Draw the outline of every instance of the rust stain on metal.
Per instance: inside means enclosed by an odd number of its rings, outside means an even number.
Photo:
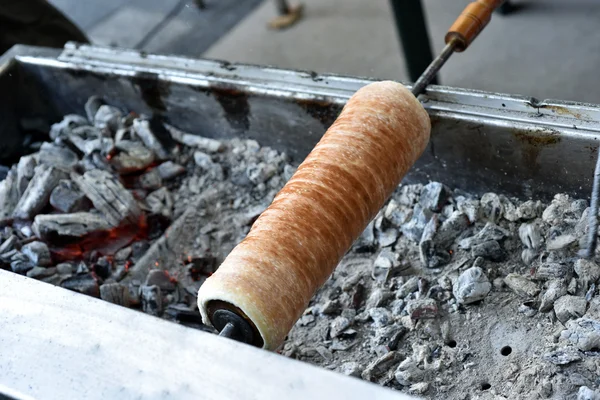
[[[225,117],[231,127],[236,130],[243,131],[247,131],[250,127],[250,106],[248,100],[249,97],[247,93],[234,87],[222,86],[210,86],[210,92],[219,103],[224,111]]]
[[[582,114],[580,113],[575,112],[567,108],[568,107],[553,105],[540,105],[539,108],[548,109],[560,115],[565,115],[572,116],[579,119],[583,119]]]
[[[312,100],[299,99],[295,102],[300,106],[312,117],[318,120],[322,124],[325,129],[329,128],[337,118],[343,107],[341,106],[326,100],[310,99]]]
[[[561,139],[560,133],[556,131],[546,130],[513,130],[513,136],[520,142],[531,146],[540,147],[552,145],[559,143]]]

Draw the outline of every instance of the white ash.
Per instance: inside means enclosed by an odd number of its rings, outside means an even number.
[[[591,398],[598,389],[600,338],[599,269],[597,260],[581,260],[576,254],[587,230],[588,202],[559,193],[548,205],[537,199],[520,200],[491,192],[477,197],[436,182],[425,184],[400,186],[313,299],[281,350],[282,354],[409,393],[430,398],[464,399],[492,395],[501,398]],[[250,140],[219,140],[185,132],[169,124],[156,131],[156,121],[111,107],[104,99],[92,98],[86,105],[86,117],[71,115],[51,127],[49,142],[8,170],[0,186],[0,222],[6,227],[0,231],[0,267],[73,290],[204,330],[196,305],[196,291],[227,255],[294,172],[285,155]],[[144,219],[147,236],[137,237],[138,231],[113,233],[128,224],[138,227]],[[94,247],[76,255],[72,245],[83,246],[82,239],[96,239]],[[50,261],[38,243],[44,242],[50,250]],[[36,192],[25,196],[30,185]],[[166,131],[172,140],[163,140]]]

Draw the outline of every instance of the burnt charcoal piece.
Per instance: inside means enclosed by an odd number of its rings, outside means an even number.
[[[152,150],[158,159],[164,159],[168,158],[168,153],[163,146],[151,129],[149,120],[135,119],[133,122],[133,128],[136,134],[148,149]]]
[[[50,143],[43,143],[38,154],[38,162],[41,164],[52,167],[60,168],[66,170],[70,170],[78,163],[79,159],[76,153],[67,148]]]
[[[424,209],[420,204],[416,204],[414,208],[412,217],[410,221],[402,225],[401,230],[404,235],[409,239],[414,242],[419,242],[423,234],[425,227],[432,215],[431,211]]]
[[[87,210],[91,207],[91,203],[79,189],[77,185],[70,180],[61,180],[51,193],[50,200],[51,205],[58,210],[64,213],[68,213]]]
[[[158,286],[162,291],[173,292],[176,288],[176,284],[168,275],[164,270],[154,269],[149,271],[145,282],[145,286]]]
[[[459,303],[468,304],[484,299],[490,291],[492,287],[487,277],[481,268],[477,267],[472,267],[461,274],[458,279],[456,284],[453,289],[454,295]]]
[[[472,247],[471,254],[473,258],[482,257],[489,260],[494,261],[500,261],[504,259],[506,255],[504,251],[496,240],[491,240]]]
[[[109,163],[107,157],[100,154],[96,152],[94,152],[88,155],[84,155],[82,159],[79,164],[79,165],[84,171],[88,171],[96,169],[104,170],[108,171],[112,171],[111,165]]]
[[[79,213],[64,214],[36,215],[32,228],[37,237],[45,241],[54,242],[58,241],[61,237],[72,238],[80,238],[92,233],[105,231],[111,229],[111,225],[101,216],[96,214],[85,212],[77,212]]]
[[[142,309],[145,313],[156,316],[160,316],[163,310],[163,306],[161,290],[158,286],[149,286],[142,285],[140,288],[140,298],[141,296]]]
[[[35,242],[28,243],[23,246],[21,250],[23,254],[24,254],[28,257],[32,264],[39,266],[46,266],[50,265],[52,261],[49,248],[45,243],[38,241],[33,241]]]
[[[143,174],[139,177],[137,181],[140,187],[147,190],[156,190],[162,187],[162,179],[158,170],[155,168]]]
[[[152,214],[160,215],[168,219],[172,218],[173,206],[173,200],[170,192],[164,187],[149,194],[145,199],[146,203]]]
[[[119,305],[127,307],[131,305],[128,286],[118,283],[107,283],[100,286],[100,296],[103,300]]]
[[[103,279],[105,279],[109,278],[112,273],[112,264],[107,257],[100,257],[94,264],[92,268],[93,268],[94,273],[99,277]]]
[[[23,254],[19,252],[15,252],[11,258],[10,265],[13,272],[21,274],[25,274],[35,266],[31,262],[28,257]]]
[[[492,223],[488,222],[477,234],[471,237],[463,239],[459,243],[459,247],[465,249],[470,249],[475,246],[490,241],[500,241],[510,236],[510,232]]]
[[[159,174],[162,179],[167,180],[171,179],[182,174],[187,170],[182,166],[171,161],[166,161],[158,166],[157,169]]]
[[[59,285],[64,288],[84,294],[94,297],[99,297],[100,293],[98,283],[94,277],[88,273],[86,274],[82,274],[76,275],[66,279]]]
[[[101,106],[105,105],[106,101],[101,97],[96,95],[90,97],[86,102],[84,107],[86,114],[89,123],[94,123],[95,116]]]
[[[98,109],[94,116],[93,122],[95,127],[103,130],[107,130],[114,133],[119,129],[121,118],[122,120],[122,115],[121,111],[117,108],[112,106],[106,105],[101,105]]]
[[[66,173],[56,168],[52,167],[38,166],[35,170],[35,174],[29,183],[25,192],[17,204],[13,213],[13,217],[17,219],[30,220],[44,208],[48,203],[52,191],[56,186],[60,180],[66,177]]]
[[[130,141],[126,140],[122,140],[116,144],[116,148],[119,152],[111,158],[110,162],[120,174],[124,174],[143,170],[152,164],[155,159],[154,153],[139,142]]]
[[[4,224],[11,220],[13,212],[19,200],[19,196],[16,178],[17,180],[17,175],[15,171],[11,170],[3,181],[0,182],[0,224]]]
[[[11,234],[0,246],[0,255],[14,249],[16,244],[17,244],[18,240],[17,236],[13,234]]]
[[[541,301],[539,309],[540,312],[546,312],[550,311],[553,307],[556,300],[563,296],[567,294],[567,285],[564,280],[560,279],[554,279],[549,281],[547,285],[547,289],[541,297]]]
[[[433,240],[437,249],[440,250],[445,250],[449,248],[457,237],[465,230],[467,229],[470,224],[468,216],[462,212],[456,211],[446,220],[445,220],[435,235]]]
[[[150,247],[150,243],[144,240],[134,242],[131,246],[132,253],[131,256],[131,260],[135,263],[136,263],[143,257]]]
[[[0,165],[0,181],[4,180],[8,174],[9,170],[10,172],[10,167],[4,166],[5,165]]]
[[[138,223],[142,213],[136,201],[131,193],[111,174],[105,171],[97,170],[91,170],[82,175],[72,174],[72,178],[77,184],[81,190],[91,201],[94,205],[106,218],[109,223],[115,227],[126,221],[133,224]]]
[[[450,197],[450,191],[442,184],[438,182],[431,182],[424,186],[421,192],[421,196],[419,202],[424,209],[427,209],[433,212],[440,212]]]
[[[187,146],[196,148],[199,150],[209,153],[215,153],[223,151],[225,149],[225,145],[221,142],[217,140],[186,133],[172,126],[165,124],[165,127],[171,135],[172,138],[176,141]]]
[[[50,277],[56,274],[57,270],[57,269],[53,267],[51,268],[46,268],[38,266],[36,266],[27,272],[26,275],[31,278],[36,279],[41,279]]]
[[[34,157],[30,155],[21,157],[17,166],[17,185],[18,195],[20,198],[25,191],[30,181],[33,177],[35,172],[36,162]]]
[[[60,137],[66,136],[71,133],[74,128],[81,126],[88,125],[89,123],[85,118],[79,115],[74,114],[70,114],[65,116],[61,122],[53,124],[50,129],[49,135],[52,140],[56,140],[59,136]]]

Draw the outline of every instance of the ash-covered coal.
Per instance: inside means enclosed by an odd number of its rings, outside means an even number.
[[[582,260],[577,254],[587,235],[589,211],[587,202],[560,193],[548,205],[536,199],[522,201],[491,192],[476,197],[434,181],[426,185],[401,185],[351,249],[292,330],[280,352],[285,355],[412,394],[432,398],[558,398],[587,399],[600,398],[600,308],[598,259]],[[196,292],[227,255],[294,172],[285,155],[250,140],[217,140],[183,132],[179,128],[112,107],[96,96],[86,103],[85,116],[69,115],[50,129],[48,142],[4,172],[0,187],[0,267],[104,300],[205,330],[196,306]]]
[[[75,291],[202,329],[211,330],[202,324],[196,304],[197,291],[204,280],[212,274],[228,253],[245,235],[256,218],[267,206],[295,169],[288,164],[286,156],[249,140],[231,140],[221,141],[183,132],[172,126],[110,106],[100,97],[92,97],[80,115],[68,115],[49,129],[48,140],[33,147],[39,150],[21,158],[17,165],[7,168],[0,184],[0,267]]]
[[[452,190],[437,182],[426,184],[401,186],[356,243],[321,290],[314,297],[304,315],[291,332],[282,350],[285,355],[420,396],[453,399],[482,398],[595,398],[600,395],[600,299],[597,287],[600,271],[597,261],[578,258],[578,251],[585,241],[589,210],[587,202],[559,194],[548,205],[536,200],[521,201],[490,192],[479,197]]]

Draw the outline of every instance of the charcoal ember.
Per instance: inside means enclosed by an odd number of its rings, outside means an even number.
[[[50,277],[56,274],[57,273],[57,269],[55,267],[47,268],[42,267],[38,266],[36,266],[30,270],[26,273],[27,276],[34,279],[41,279]]]
[[[384,375],[389,373],[399,363],[402,358],[401,354],[396,351],[391,351],[379,357],[368,365],[364,370],[361,375],[362,379],[373,382],[379,379]]]
[[[0,244],[0,255],[4,254],[14,249],[18,242],[18,239],[16,235],[12,234],[9,237]]]
[[[407,222],[407,218],[408,216],[406,212],[402,210],[397,202],[393,199],[391,199],[385,208],[383,215],[386,220],[394,227],[398,228],[402,226],[403,224]]]
[[[115,168],[118,173],[123,174],[144,170],[155,161],[155,154],[141,143],[133,141],[123,140],[115,143],[116,152],[117,153],[110,158],[110,164]]]
[[[583,287],[587,289],[590,285],[596,283],[600,278],[600,266],[591,260],[583,259],[578,259],[574,265],[574,270],[581,282]]]
[[[161,290],[157,285],[151,286],[141,285],[139,291],[140,289],[140,297],[142,306],[142,310],[146,313],[155,316],[160,316],[163,311],[163,302]]]
[[[34,155],[28,155],[20,158],[17,167],[17,178],[16,182],[18,194],[19,197],[21,197],[25,191],[30,181],[33,177],[35,173],[35,168],[37,165]]]
[[[497,194],[493,193],[486,193],[480,198],[481,215],[483,219],[488,221],[492,223],[497,223],[500,219],[504,212],[504,208],[502,202],[500,198]]]
[[[571,207],[571,202],[569,196],[562,194],[558,194],[554,196],[554,197],[550,205],[543,211],[542,216],[543,221],[551,225],[557,225],[564,221],[565,215],[570,211]]]
[[[127,246],[117,251],[114,255],[114,260],[118,262],[122,261],[126,261],[132,254],[132,250],[131,246]]]
[[[533,249],[524,249],[521,254],[521,258],[522,260],[525,265],[531,265],[532,262],[536,259],[538,255],[538,251]]]
[[[139,176],[137,180],[138,185],[142,188],[148,190],[156,190],[162,187],[162,179],[159,172],[155,168]]]
[[[132,262],[137,263],[146,253],[150,247],[150,243],[144,240],[140,240],[135,242],[131,245],[132,254],[131,252],[131,258]]]
[[[35,241],[26,244],[21,248],[21,252],[28,257],[33,264],[39,266],[48,266],[52,263],[49,247],[44,243],[39,241]]]
[[[569,347],[565,347],[543,354],[542,359],[553,364],[558,365],[566,365],[581,360],[582,358],[580,354],[576,349]]]
[[[399,232],[397,228],[389,228],[382,231],[380,232],[378,236],[378,242],[381,247],[387,247],[391,246],[395,244],[399,236]]]
[[[543,206],[539,200],[535,202],[532,199],[521,204],[517,208],[517,212],[520,220],[531,220],[537,218],[541,215]]]
[[[426,298],[410,300],[406,305],[406,310],[411,319],[416,320],[420,319],[424,319],[435,318],[438,313],[438,307],[437,303],[434,299]]]
[[[572,278],[573,272],[573,266],[569,264],[554,262],[545,262],[538,267],[535,274],[535,278],[540,280],[555,279],[564,279],[568,280]]]
[[[506,238],[511,236],[510,232],[494,224],[495,223],[488,222],[478,233],[473,236],[464,239],[459,242],[459,248],[468,250],[477,245],[490,241],[500,241]]]
[[[36,236],[45,241],[52,242],[56,242],[61,238],[81,238],[89,234],[108,230],[112,227],[105,218],[97,214],[86,212],[79,212],[68,214],[43,214],[35,216],[32,229]]]
[[[16,273],[21,274],[25,274],[35,266],[31,262],[28,257],[21,253],[15,251],[10,258],[10,262],[11,270]]]
[[[116,282],[114,283],[106,283],[99,287],[100,294],[100,298],[111,303],[127,307],[129,307],[131,304],[129,293],[129,288],[125,285]]]
[[[456,199],[457,210],[462,213],[466,215],[470,223],[474,223],[478,220],[480,211],[480,204],[479,200],[467,198],[463,196],[458,196]]]
[[[87,171],[84,175],[72,174],[71,179],[76,182],[80,189],[93,204],[106,218],[109,223],[114,227],[118,226],[125,221],[132,224],[138,224],[142,212],[132,194],[111,174],[106,171],[97,170]]]
[[[152,130],[150,125],[150,121],[141,119],[133,119],[133,129],[137,137],[141,140],[145,147],[153,151],[156,157],[161,160],[167,159],[169,155],[167,151]]]
[[[548,281],[546,290],[541,297],[541,301],[539,309],[540,312],[547,312],[553,309],[554,304],[556,300],[567,294],[567,285],[564,279],[553,279]]]
[[[64,263],[60,263],[56,265],[57,273],[62,276],[68,277],[72,275],[75,271],[73,263],[65,262]]]
[[[224,179],[224,175],[223,170],[221,165],[216,163],[212,160],[211,156],[205,153],[197,150],[194,154],[194,161],[196,165],[202,169],[210,178],[215,179],[220,181]],[[250,179],[249,175],[247,179]]]
[[[69,149],[52,143],[45,142],[42,145],[38,153],[38,164],[62,169],[63,170],[70,170],[80,161],[76,153]]]
[[[502,261],[506,256],[505,252],[500,245],[496,240],[490,240],[476,245],[471,248],[471,254],[473,258],[481,257],[493,261]]]
[[[437,254],[433,239],[440,225],[437,215],[435,213],[426,225],[419,243],[419,252],[421,263],[428,268],[434,268],[440,265],[443,261]]]
[[[403,336],[408,332],[407,328],[401,325],[393,324],[395,325],[389,325],[377,330],[373,343],[376,346],[384,345],[388,349],[392,351],[397,349],[399,343]]]
[[[539,222],[535,221],[534,222],[521,224],[518,231],[519,237],[523,245],[527,248],[536,250],[540,248],[543,242],[542,230]]]
[[[585,314],[587,306],[587,302],[585,298],[577,296],[565,295],[555,301],[554,306],[554,310],[558,320],[565,324],[568,320],[572,319],[576,319],[581,317]]]
[[[207,138],[192,134],[186,133],[168,124],[164,124],[165,127],[171,135],[174,140],[178,142],[187,146],[196,148],[199,150],[209,153],[214,153],[221,152],[225,149],[225,145],[220,141],[213,139]]]
[[[100,129],[107,129],[112,132],[116,132],[119,128],[122,117],[121,111],[116,107],[108,105],[101,105],[96,112],[93,120],[94,126]]]
[[[0,181],[4,180],[8,174],[11,168],[7,166],[3,165],[0,165]]]
[[[88,154],[83,156],[79,163],[79,168],[84,171],[88,171],[97,169],[109,171],[112,171],[112,168],[107,157],[102,155],[97,152],[92,152],[94,153]]]
[[[64,179],[59,181],[58,185],[52,190],[49,201],[54,208],[64,213],[68,213],[87,210],[91,207],[91,203],[79,189],[71,180]]]
[[[505,277],[504,282],[508,287],[521,297],[527,298],[531,298],[537,296],[540,291],[539,287],[533,282],[522,276],[515,273],[510,273]]]
[[[106,256],[101,257],[93,264],[92,269],[95,275],[99,277],[104,280],[108,279],[111,276],[113,267],[111,260]]]
[[[72,132],[72,130],[80,126],[88,125],[89,123],[85,118],[79,115],[73,114],[69,114],[64,117],[62,121],[54,124],[51,126],[49,134],[50,137],[53,141],[60,137],[64,137]]]
[[[467,229],[470,224],[469,218],[465,213],[458,211],[454,211],[449,218],[444,221],[435,235],[434,240],[435,244],[438,249],[448,249],[457,238]]]
[[[600,391],[598,390],[594,390],[586,386],[581,386],[578,391],[577,394],[577,400],[600,400]]]
[[[109,157],[115,150],[115,144],[113,139],[111,138],[100,137],[95,139],[89,140],[85,140],[74,136],[69,139],[83,154],[88,156],[94,153],[99,153],[103,157]]]
[[[94,95],[94,96],[89,97],[84,106],[87,118],[86,124],[94,123],[95,116],[101,106],[105,105],[106,101],[102,97]]]
[[[169,180],[180,175],[185,173],[186,169],[181,165],[177,164],[172,161],[166,161],[156,167],[157,172],[158,171],[160,178],[165,180]]]
[[[81,152],[86,154],[92,152],[86,150],[87,143],[103,137],[102,131],[94,126],[84,125],[86,126],[81,126],[74,129],[71,132],[65,139],[77,148]]]
[[[355,310],[359,308],[364,304],[365,300],[366,290],[365,292],[365,287],[360,281],[351,289],[350,294],[350,302],[349,307]]]
[[[370,308],[368,311],[369,316],[373,322],[374,327],[378,328],[390,325],[393,321],[393,317],[390,311],[385,308],[381,307],[376,307],[374,308]]]
[[[173,199],[171,194],[167,188],[163,187],[151,193],[146,197],[145,201],[149,209],[152,214],[164,216],[166,218],[171,219],[173,214]]]
[[[144,285],[149,287],[154,286],[160,287],[161,291],[171,292],[176,289],[176,283],[172,279],[167,273],[166,271],[158,269],[154,269],[149,271]]]
[[[48,203],[52,191],[58,184],[60,180],[66,177],[66,173],[54,167],[48,167],[38,166],[35,170],[35,174],[29,183],[27,188],[15,207],[13,213],[13,217],[17,219],[30,220],[44,208]]]
[[[516,206],[514,204],[508,197],[502,195],[499,196],[502,206],[504,219],[509,221],[514,222],[518,221],[521,217]]]
[[[406,223],[402,225],[401,230],[404,235],[410,240],[417,243],[419,242],[423,234],[425,227],[433,214],[429,210],[424,208],[420,204],[416,204],[413,210],[412,218]]]
[[[492,286],[482,269],[478,267],[473,267],[463,272],[458,278],[456,283],[453,287],[453,293],[458,302],[464,304],[470,304],[484,299],[491,290]]]
[[[600,348],[600,321],[590,319],[585,317],[567,321],[565,325],[567,329],[562,332],[560,338],[562,340],[570,342],[582,351],[589,351]]]
[[[385,248],[378,255],[373,263],[371,276],[380,286],[386,283],[388,278],[397,270],[399,270],[401,265],[400,258],[399,254],[395,253],[389,249]]]
[[[427,209],[433,212],[440,212],[449,199],[450,197],[450,191],[447,187],[442,184],[438,182],[431,182],[424,186],[421,191],[419,202],[424,209]]]
[[[393,293],[386,289],[377,288],[372,291],[367,300],[365,305],[366,309],[374,308],[384,306],[389,300],[393,298]]]
[[[561,250],[577,243],[579,239],[573,234],[564,234],[547,240],[546,245],[546,249],[550,251],[557,250]]]
[[[399,299],[404,298],[409,295],[415,292],[419,289],[419,278],[415,276],[409,278],[398,290],[396,293],[396,298]]]
[[[4,180],[0,182],[0,224],[4,224],[8,222],[12,219],[13,213],[16,206],[19,201],[19,193],[17,185],[17,173],[12,169]]]
[[[99,297],[100,295],[99,286],[97,281],[92,274],[88,273],[83,274],[78,274],[66,279],[61,282],[60,286],[67,289],[84,294],[94,297]]]

